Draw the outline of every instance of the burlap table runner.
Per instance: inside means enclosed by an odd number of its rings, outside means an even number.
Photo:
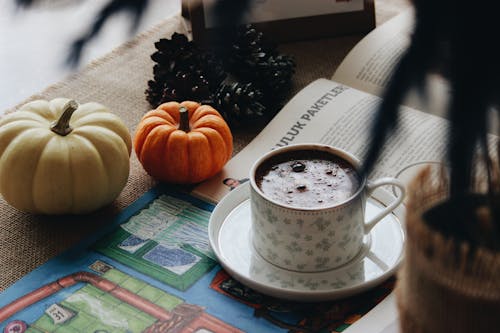
[[[0,291],[4,289],[32,270],[76,243],[107,223],[111,222],[114,215],[156,184],[143,170],[136,157],[132,153],[130,176],[126,187],[112,206],[90,215],[54,217],[35,216],[17,211],[0,198]],[[20,106],[29,100],[62,97],[72,98],[82,103],[93,101],[99,102],[107,106],[125,122],[132,133],[143,114],[150,109],[144,94],[148,81],[152,76],[152,63],[150,56],[154,51],[154,42],[160,38],[170,37],[173,32],[185,33],[186,31],[180,17],[173,17],[119,47],[107,55],[90,64],[76,74],[52,86],[20,103]],[[297,68],[294,78],[292,95],[309,83],[320,77],[330,77],[347,53],[363,36],[358,35],[326,39],[290,43],[279,46],[283,52],[294,56],[297,62]],[[377,0],[376,5],[377,24],[384,22],[408,6],[406,0]],[[235,153],[248,143],[260,129],[253,129],[235,131]]]

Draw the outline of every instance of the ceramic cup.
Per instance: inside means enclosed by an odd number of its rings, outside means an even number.
[[[359,252],[363,244],[363,239],[377,223],[390,213],[403,201],[405,193],[404,185],[396,179],[388,177],[375,180],[368,180],[359,173],[360,162],[351,154],[343,150],[326,145],[316,144],[296,144],[279,148],[266,153],[253,164],[250,171],[250,190],[252,229],[251,235],[254,248],[263,258],[272,264],[285,269],[301,272],[317,272],[329,270],[343,265],[355,257]],[[323,207],[300,207],[278,201],[265,194],[259,186],[257,176],[260,169],[269,163],[270,159],[279,159],[284,156],[288,159],[299,152],[303,155],[303,151],[310,152],[312,157],[317,152],[330,154],[353,167],[359,177],[359,185],[352,195],[339,202],[335,202]],[[400,189],[401,194],[369,221],[365,221],[366,200],[375,189],[385,185],[391,185]]]

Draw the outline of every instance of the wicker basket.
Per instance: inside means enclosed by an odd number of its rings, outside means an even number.
[[[396,292],[400,318],[401,331],[405,333],[464,332],[500,332],[500,254],[480,248],[472,252],[467,244],[463,243],[458,244],[452,240],[444,238],[439,232],[430,228],[422,219],[423,214],[430,208],[445,201],[447,197],[446,185],[437,180],[429,168],[420,172],[409,186],[409,195],[407,209],[407,240],[404,264],[399,273]]]

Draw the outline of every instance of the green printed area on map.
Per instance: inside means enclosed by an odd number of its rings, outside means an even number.
[[[131,218],[112,233],[98,241],[94,246],[95,250],[142,273],[154,278],[182,291],[188,288],[216,265],[215,257],[210,248],[207,231],[210,212],[194,206],[188,202],[162,194],[148,206]]]
[[[118,333],[127,332],[131,333],[143,331],[159,320],[101,290],[89,284],[87,284],[57,304],[72,314],[68,319],[58,324],[47,314],[42,315],[38,320],[31,324],[27,332],[37,333],[46,332],[73,332],[78,333],[99,332]],[[172,311],[178,305],[183,303],[182,300],[133,277],[127,275],[115,269],[111,269],[101,276],[115,283],[122,287],[168,311]]]

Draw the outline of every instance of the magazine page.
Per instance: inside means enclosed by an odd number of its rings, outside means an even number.
[[[367,35],[349,52],[332,77],[333,80],[374,95],[380,96],[386,86],[397,63],[408,47],[414,25],[414,13],[412,9],[408,9],[375,29]],[[437,74],[428,75],[425,99],[416,91],[412,91],[407,97],[404,104],[419,110],[441,115],[449,92],[449,88],[446,80]]]
[[[243,182],[247,180],[250,167],[259,156],[273,148],[298,143],[320,143],[332,145],[346,150],[360,158],[364,155],[368,147],[370,124],[381,98],[327,79],[318,79],[299,92],[275,117],[261,132],[260,134],[228,163],[220,174],[194,189],[193,194],[211,202],[217,202],[233,188],[229,186],[224,186],[224,180],[231,178]],[[393,135],[388,141],[379,162],[371,177],[398,176],[419,163],[437,162],[442,161],[447,123],[443,118],[431,115],[403,106],[400,115],[400,128],[398,133]]]

